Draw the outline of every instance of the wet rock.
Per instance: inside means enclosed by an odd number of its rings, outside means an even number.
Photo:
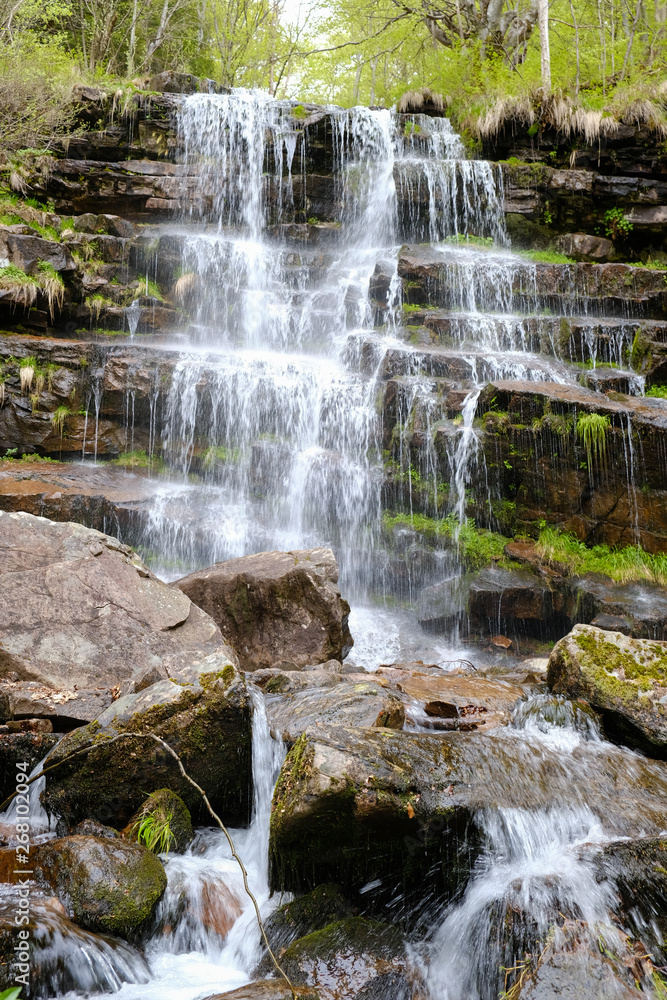
[[[73,836],[50,841],[31,852],[36,879],[50,886],[69,910],[76,922],[86,929],[132,937],[146,928],[166,887],[167,879],[162,862],[150,851],[136,843],[86,836]]]
[[[96,721],[66,736],[55,750],[48,763],[60,762],[72,751],[91,744],[94,749],[67,762],[49,774],[43,800],[47,808],[70,825],[89,817],[122,829],[145,799],[147,790],[169,788],[181,797],[197,821],[211,822],[198,793],[181,778],[175,760],[152,739],[128,737],[112,742],[122,732],[153,733],[161,737],[179,754],[189,775],[205,789],[214,810],[233,826],[248,823],[252,793],[250,707],[244,680],[225,654],[213,654],[136,694],[128,695],[114,702]]]
[[[578,261],[589,261],[594,263],[608,261],[613,252],[613,242],[603,237],[587,235],[582,233],[572,233],[563,235],[558,241],[560,248],[564,254]]]
[[[420,593],[417,608],[417,618],[421,626],[428,631],[440,633],[449,632],[467,617],[468,601],[471,584],[474,578],[474,574],[463,574],[441,582],[426,588]]]
[[[609,631],[617,630],[638,638],[665,640],[667,636],[667,594],[664,588],[657,585],[636,582],[620,584],[598,574],[588,574],[577,581],[573,591],[573,608],[572,617],[579,623],[590,623]],[[619,629],[615,624],[616,620],[621,624]]]
[[[540,632],[541,626],[548,626],[553,615],[552,591],[538,577],[524,570],[504,570],[497,568],[490,568],[479,573],[471,583],[468,602],[468,611],[473,626],[482,627],[486,632],[509,631],[515,633],[519,630]]]
[[[499,678],[485,678],[466,674],[444,673],[438,667],[437,672],[429,673],[417,667],[411,670],[383,666],[378,669],[376,676],[377,681],[386,682],[411,702],[420,704],[427,715],[452,720],[456,723],[451,728],[466,730],[486,731],[507,723],[517,701],[525,695],[527,689],[519,684]]]
[[[413,996],[413,991],[405,976],[398,972],[392,972],[383,974],[368,982],[356,995],[354,1000],[410,1000]]]
[[[0,549],[2,553],[0,600],[0,674],[17,673],[20,680],[35,680],[65,692],[77,686],[109,688],[159,658],[170,672],[224,646],[214,622],[180,592],[161,583],[129,548],[113,538],[77,524],[54,522],[27,514],[0,512]]]
[[[19,762],[27,765],[28,774],[60,740],[60,736],[52,733],[0,733],[0,802],[15,791],[16,782],[15,777],[17,773],[16,766]]]
[[[258,981],[223,994],[219,994],[206,998],[206,1000],[293,1000],[293,993],[282,978],[277,978]],[[296,986],[297,997],[302,997],[306,1000],[320,1000],[320,994],[309,987]]]
[[[170,789],[164,788],[156,791],[151,794],[133,815],[121,833],[124,838],[136,841],[140,824],[145,819],[150,816],[154,817],[156,822],[161,824],[168,823],[173,838],[168,849],[183,853],[193,838],[194,834],[189,810],[181,798]]]
[[[581,944],[573,950],[556,951],[552,948],[543,958],[536,971],[527,977],[517,993],[519,1000],[552,1000],[556,997],[566,1000],[632,1000],[639,1000],[647,994],[634,987],[629,970],[619,968],[620,963],[611,960],[593,948],[592,944]]]
[[[267,701],[267,713],[272,730],[282,733],[284,739],[295,741],[304,730],[313,725],[339,724],[366,727],[383,727],[399,730],[403,728],[405,712],[402,702],[371,679],[359,681],[346,681],[338,675],[333,675],[331,684],[324,689],[318,688],[295,691]],[[275,677],[264,689],[269,693],[278,689]]]
[[[99,838],[113,839],[120,837],[120,833],[115,829],[109,826],[106,826],[94,820],[87,819],[78,824],[73,828],[72,833],[74,835],[91,836]]]
[[[352,910],[339,887],[332,883],[327,883],[319,886],[312,891],[278,908],[265,920],[265,929],[269,943],[275,954],[280,955],[290,943],[315,931],[320,930],[333,922],[342,920],[352,915]]]
[[[53,724],[49,719],[37,718],[24,718],[10,720],[6,723],[7,727],[10,732],[18,732],[49,733],[53,733]]]
[[[574,698],[584,698],[603,714],[607,734],[662,759],[667,757],[667,643],[631,638],[619,633],[612,633],[587,625],[578,625],[557,644],[550,656],[547,679],[553,691]]]
[[[30,945],[30,992],[33,997],[63,996],[71,992],[87,995],[108,992],[110,982],[148,983],[150,978],[148,966],[139,952],[122,940],[89,932],[71,921],[57,898],[39,899],[37,892],[31,892],[30,920],[27,926]],[[10,893],[5,893],[0,901],[0,989],[15,987],[15,948],[17,944],[17,928],[14,920],[17,910],[18,898]]]
[[[434,734],[314,727],[296,742],[285,762],[273,796],[270,842],[272,888],[301,892],[327,881],[336,881],[347,893],[368,889],[359,896],[365,907],[379,908],[403,892],[406,905],[422,906],[432,890],[445,900],[466,882],[481,846],[473,817],[484,808],[543,809],[556,799],[564,806],[585,806],[604,819],[613,835],[635,836],[650,829],[657,836],[667,819],[667,778],[660,762],[636,759],[628,770],[626,752],[610,749],[601,753],[598,744],[582,742],[569,755],[536,741],[517,740],[516,734],[454,733]],[[609,816],[608,801],[615,800],[614,816]]]
[[[634,938],[642,941],[643,945],[651,951],[656,965],[664,965],[667,930],[667,839],[656,838],[606,844],[593,860],[601,880],[610,880],[615,886],[620,899],[622,918],[626,931]]]
[[[266,667],[283,658],[303,666],[332,659],[343,660],[353,644],[348,627],[349,607],[337,588],[338,568],[331,549],[314,549],[294,552],[268,552],[223,562],[185,577],[175,585],[218,624],[226,641],[235,649],[243,669],[250,670]]]
[[[339,997],[353,995],[379,975],[398,971],[405,965],[405,947],[400,932],[390,925],[358,917],[349,917],[329,924],[323,928],[293,942],[282,955],[280,961],[286,973],[295,984],[316,987],[322,1000],[335,1000]]]

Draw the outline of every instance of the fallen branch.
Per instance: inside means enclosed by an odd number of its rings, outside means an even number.
[[[111,738],[102,745],[107,746],[124,738],[149,738],[160,744],[175,760],[182,776],[190,785],[198,791],[209,813],[223,832],[228,842],[233,857],[237,862],[241,870],[245,892],[252,902],[263,941],[277,971],[285,981],[294,1000],[299,1000],[294,986],[279,962],[269,944],[261,917],[258,903],[249,885],[247,871],[236,850],[234,842],[228,830],[209,802],[206,792],[187,773],[180,757],[166,741],[152,733],[126,732]],[[76,756],[87,753],[101,744],[94,744],[73,752],[54,764],[42,769],[39,773],[27,779],[25,784],[31,784],[49,772],[59,767]],[[14,792],[0,804],[0,812],[4,811],[18,793]]]

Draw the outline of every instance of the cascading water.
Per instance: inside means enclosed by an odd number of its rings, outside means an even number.
[[[490,164],[468,159],[448,121],[367,109],[329,109],[334,177],[326,227],[310,220],[314,240],[291,239],[284,230],[303,223],[309,193],[305,143],[289,105],[241,90],[223,96],[198,94],[184,100],[178,115],[185,167],[198,173],[198,199],[173,233],[182,255],[174,292],[193,320],[186,335],[164,346],[171,374],[160,435],[152,402],[149,452],[170,468],[138,538],[156,571],[166,579],[219,560],[262,550],[332,545],[341,566],[341,588],[353,605],[354,661],[367,669],[402,660],[451,661],[448,641],[439,645],[420,631],[410,610],[369,604],[392,593],[392,555],[383,530],[384,491],[392,487],[410,514],[421,506],[462,526],[470,480],[485,477],[474,418],[483,383],[501,378],[568,383],[575,379],[556,351],[562,317],[591,314],[598,326],[605,324],[568,271],[548,296],[539,292],[535,264],[508,251],[501,173]],[[485,848],[464,892],[435,917],[428,943],[415,948],[432,1000],[495,1000],[505,985],[500,972],[555,944],[549,933],[560,914],[564,938],[582,925],[620,956],[625,945],[614,924],[614,884],[597,877],[592,860],[597,849],[629,830],[628,806],[610,802],[616,789],[606,766],[632,768],[633,755],[605,745],[594,722],[565,701],[535,698],[522,704],[491,746],[508,760],[506,783],[526,803],[474,812],[472,823]],[[189,1000],[246,984],[260,956],[258,929],[222,832],[204,829],[184,855],[166,858],[169,882],[144,959],[128,947],[95,950],[91,981],[60,984],[84,992],[115,990],[119,1000]],[[276,902],[268,899],[267,856],[270,799],[284,749],[270,734],[260,696],[255,697],[253,716],[254,812],[249,830],[232,832],[264,913]],[[435,242],[428,252],[447,273],[439,305],[412,328],[408,287],[403,303],[398,244],[402,240]],[[620,359],[634,328],[626,319],[608,322],[606,355]],[[655,800],[667,797],[667,784],[655,768],[655,789],[645,790],[648,833],[659,833]],[[84,443],[84,455],[97,454],[101,375],[94,376],[95,442]],[[584,771],[585,787],[605,786],[607,817],[578,787]],[[134,397],[127,391],[128,449],[133,446]],[[432,573],[457,570],[455,553],[446,554]],[[436,381],[451,380],[457,406],[449,405]],[[633,476],[635,459],[630,434],[625,463]],[[547,764],[558,780],[549,787],[541,769]],[[389,486],[386,453],[396,456]],[[587,348],[595,366],[598,337]]]

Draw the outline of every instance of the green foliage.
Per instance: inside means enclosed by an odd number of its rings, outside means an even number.
[[[574,259],[553,250],[522,250],[518,251],[521,256],[536,262],[558,264],[572,264],[576,263]]]
[[[303,119],[307,118],[309,113],[302,104],[298,104],[291,109],[291,113],[292,117],[299,119]]]
[[[611,427],[610,416],[593,413],[582,413],[577,417],[576,428],[576,435],[581,440],[586,451],[588,467],[591,471],[595,462],[599,466],[604,466],[606,461],[607,435]]]
[[[61,405],[52,413],[51,420],[54,430],[62,439],[65,423],[67,419],[71,414],[69,406]]]
[[[131,468],[151,468],[155,471],[160,471],[164,468],[165,464],[162,458],[155,456],[149,456],[145,450],[136,450],[119,454],[118,458],[111,460],[110,464]]]
[[[148,275],[138,276],[140,294],[152,297],[160,301],[164,301],[164,298],[158,284],[153,280],[148,277]]]
[[[450,514],[443,518],[435,519],[422,514],[389,513],[385,511],[383,515],[383,525],[388,531],[397,526],[408,526],[423,535],[427,541],[456,545],[461,563],[469,570],[479,569],[495,561],[502,560],[504,547],[510,539],[492,531],[477,528],[473,519],[467,518],[461,526],[455,514]]]
[[[564,533],[551,526],[543,526],[538,537],[537,548],[543,557],[566,565],[570,573],[579,574],[594,572],[603,574],[618,582],[625,582],[647,580],[663,586],[667,585],[667,554],[651,554],[643,550],[638,546],[629,546],[613,549],[605,545],[600,545],[589,548],[570,534]]]
[[[625,215],[622,209],[615,207],[605,212],[604,217],[604,231],[606,236],[613,241],[622,243],[633,229],[633,225]]]
[[[0,1000],[19,1000],[21,992],[21,987],[16,988],[11,988],[4,990],[0,992]]]
[[[667,385],[655,385],[647,389],[645,394],[647,397],[656,398],[667,399]]]
[[[171,812],[164,812],[157,808],[137,822],[135,830],[138,843],[142,844],[154,853],[168,853],[170,849],[175,843],[175,837],[170,826],[173,816]]]

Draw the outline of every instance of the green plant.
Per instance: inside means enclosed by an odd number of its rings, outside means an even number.
[[[626,217],[622,209],[616,207],[606,211],[603,218],[605,235],[613,241],[617,241],[621,242],[625,240],[633,229],[633,225],[630,220]]]
[[[55,432],[59,434],[62,441],[62,439],[66,419],[72,414],[68,406],[61,405],[51,414],[51,421]]]
[[[600,466],[606,465],[607,435],[611,427],[610,416],[593,413],[582,413],[577,417],[576,428],[576,436],[581,439],[587,455],[588,469],[592,469],[594,460]]]
[[[0,267],[0,288],[13,292],[16,301],[20,302],[26,307],[32,305],[37,295],[38,286],[34,279],[26,274],[24,271],[12,264]]]
[[[292,108],[291,113],[292,117],[300,119],[304,119],[308,117],[309,113],[305,107],[301,104],[298,104]]]
[[[575,264],[574,259],[554,250],[520,250],[518,254],[533,261],[542,263],[565,264]]]
[[[647,397],[667,399],[667,385],[655,385],[646,390],[645,394]]]
[[[146,275],[138,276],[139,288],[139,293],[156,299],[160,301],[164,301],[164,298],[158,284]]]
[[[16,988],[10,988],[1,992],[0,993],[0,1000],[19,1000],[21,992],[21,987]]]
[[[543,219],[544,223],[548,226],[552,224],[554,220],[553,215],[550,209],[550,205],[548,200],[545,200],[545,206],[543,212]]]
[[[147,814],[136,823],[133,830],[136,834],[138,843],[143,844],[147,849],[156,853],[168,853],[176,838],[173,833],[170,826],[173,815],[170,811],[166,812],[157,807],[154,811]]]
[[[653,555],[643,550],[637,545],[614,549],[604,545],[599,545],[589,548],[573,536],[554,527],[542,525],[537,543],[537,550],[545,558],[565,564],[568,568],[570,573],[579,574],[594,572],[603,574],[618,582],[627,582],[646,579],[664,587],[667,583],[667,555],[663,553]]]
[[[138,449],[133,451],[121,453],[116,459],[111,460],[110,464],[131,468],[152,468],[159,471],[164,468],[164,460],[160,457],[149,455],[142,449]]]

